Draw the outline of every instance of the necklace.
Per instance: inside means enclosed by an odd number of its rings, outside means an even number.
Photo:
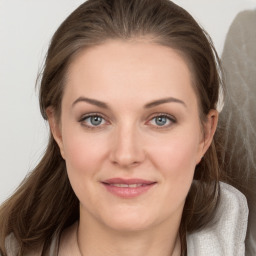
[[[77,248],[80,255],[80,256],[84,256],[83,255],[80,248],[78,237],[78,229],[79,225],[77,225],[76,234],[76,238]]]

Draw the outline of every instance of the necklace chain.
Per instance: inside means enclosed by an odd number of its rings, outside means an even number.
[[[80,248],[78,236],[78,229],[79,225],[77,225],[76,236],[77,248],[79,252],[80,256],[84,256],[83,255]]]

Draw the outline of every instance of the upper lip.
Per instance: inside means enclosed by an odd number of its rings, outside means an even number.
[[[126,185],[135,184],[143,184],[147,185],[151,184],[156,183],[155,181],[142,179],[136,178],[129,179],[119,178],[112,178],[110,179],[109,179],[102,181],[103,183],[108,184],[128,184]]]

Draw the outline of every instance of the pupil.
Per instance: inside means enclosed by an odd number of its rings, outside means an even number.
[[[156,121],[157,125],[162,126],[166,124],[166,118],[164,117],[157,117]]]
[[[91,122],[92,124],[97,126],[97,125],[101,124],[102,120],[102,118],[98,116],[93,116],[95,117],[91,117]]]

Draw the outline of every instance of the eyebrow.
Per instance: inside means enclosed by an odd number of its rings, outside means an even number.
[[[183,104],[186,108],[187,106],[184,101],[181,100],[173,97],[170,97],[166,98],[153,101],[149,103],[144,106],[146,108],[151,108],[162,104],[169,103],[173,102],[182,104],[182,106]]]
[[[101,108],[109,109],[109,107],[106,103],[99,101],[98,100],[84,97],[79,97],[79,98],[75,100],[72,104],[72,107],[74,107],[74,105],[80,102],[84,102],[97,106]]]
[[[162,104],[176,102],[174,103],[179,103],[187,107],[187,105],[182,100],[172,97],[167,97],[169,98],[159,99],[146,104],[144,107],[145,108],[151,108]],[[72,104],[72,107],[74,107],[74,105],[80,102],[84,102],[97,106],[101,108],[109,109],[109,106],[105,103],[101,101],[94,99],[83,97],[79,97],[79,98],[75,100]]]

